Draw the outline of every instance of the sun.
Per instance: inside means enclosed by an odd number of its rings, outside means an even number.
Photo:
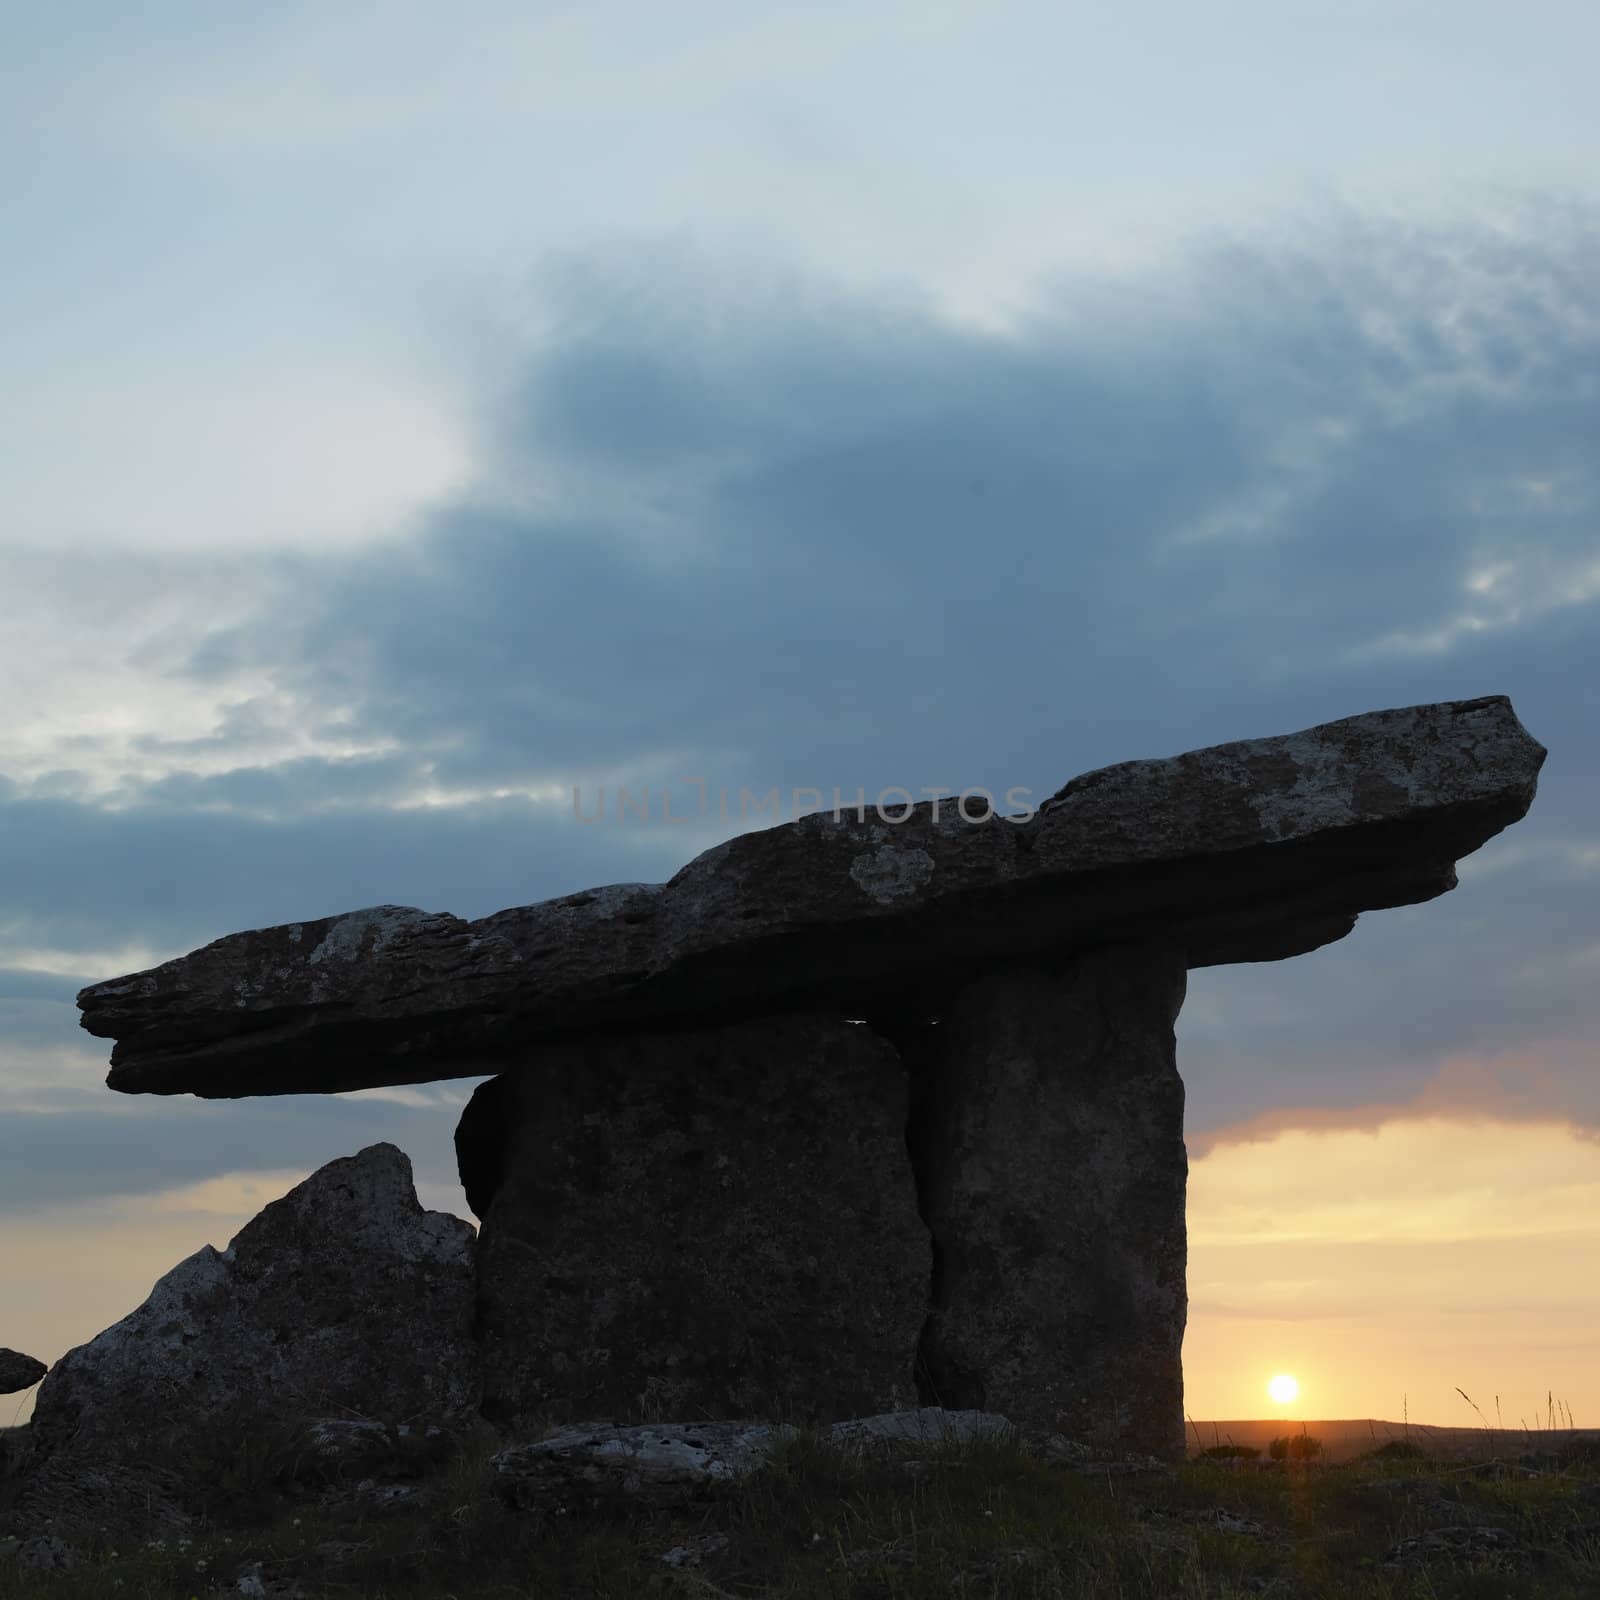
[[[1289,1404],[1299,1395],[1299,1384],[1293,1376],[1280,1375],[1272,1378],[1267,1387],[1269,1394],[1273,1401],[1279,1404]]]

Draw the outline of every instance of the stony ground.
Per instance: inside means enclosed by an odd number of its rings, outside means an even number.
[[[1071,1456],[989,1443],[864,1463],[809,1437],[782,1448],[754,1478],[698,1493],[681,1506],[648,1506],[627,1495],[575,1495],[519,1510],[499,1491],[490,1456],[504,1443],[486,1431],[470,1437],[386,1442],[362,1459],[318,1463],[301,1450],[219,1450],[214,1507],[183,1536],[53,1545],[37,1537],[0,1546],[0,1600],[161,1600],[242,1595],[282,1600],[585,1596],[772,1596],[792,1600],[953,1596],[1216,1597],[1275,1595],[1303,1600],[1600,1598],[1600,1453],[1590,1447],[1483,1461],[1433,1460],[1401,1452],[1347,1463],[1195,1460],[1171,1470],[1119,1470]]]

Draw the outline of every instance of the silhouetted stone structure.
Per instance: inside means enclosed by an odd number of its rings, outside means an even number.
[[[963,820],[950,801],[925,803],[899,824],[846,811],[739,836],[700,855],[665,885],[619,884],[469,921],[394,905],[234,935],[163,966],[82,991],[83,1026],[116,1041],[108,1083],[117,1090],[217,1097],[336,1090],[497,1073],[474,1094],[457,1135],[463,1184],[483,1220],[476,1282],[490,1411],[565,1420],[636,1409],[826,1421],[903,1402],[1000,1411],[1020,1426],[1057,1425],[1082,1440],[1170,1455],[1181,1452],[1186,1163],[1173,1033],[1189,967],[1290,957],[1344,937],[1362,911],[1422,902],[1455,887],[1454,864],[1528,811],[1545,752],[1497,696],[1372,713],[1292,733],[1110,767],[1077,777],[1026,819]]]

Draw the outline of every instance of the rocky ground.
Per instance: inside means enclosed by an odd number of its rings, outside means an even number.
[[[2,1600],[165,1600],[169,1597],[463,1597],[692,1595],[785,1597],[1098,1596],[1493,1597],[1591,1600],[1600,1593],[1600,1452],[1582,1444],[1480,1461],[1433,1460],[1395,1444],[1353,1463],[1197,1459],[1173,1468],[1145,1458],[1103,1459],[1063,1438],[1029,1439],[971,1422],[963,1428],[877,1441],[809,1433],[754,1439],[748,1426],[554,1430],[514,1448],[489,1427],[456,1436],[345,1423],[219,1453],[211,1506],[188,1526],[70,1542],[41,1528],[17,1529],[0,1549]]]

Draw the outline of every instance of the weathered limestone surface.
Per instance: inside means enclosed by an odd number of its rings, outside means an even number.
[[[766,1465],[780,1447],[797,1441],[800,1431],[788,1425],[724,1421],[695,1424],[618,1425],[589,1423],[559,1430],[550,1437],[513,1445],[492,1457],[493,1491],[504,1504],[520,1509],[560,1512],[580,1506],[635,1501],[658,1505],[679,1505],[740,1485]],[[1171,1463],[1140,1452],[1099,1450],[1055,1433],[1039,1433],[1017,1426],[1003,1415],[972,1410],[952,1411],[931,1407],[845,1420],[819,1431],[820,1440],[850,1458],[893,1462],[906,1476],[927,1477],[942,1464],[958,1463],[985,1449],[1018,1450],[1049,1465],[1087,1476],[1171,1473]]]
[[[1102,945],[1160,939],[1193,966],[1293,956],[1346,935],[1360,911],[1425,901],[1454,887],[1454,863],[1526,813],[1546,751],[1523,728],[1503,695],[1369,713],[1297,732],[1107,767],[1072,780],[1025,821],[964,822],[950,800],[923,803],[901,824],[828,813],[737,837],[700,855],[665,885],[618,884],[469,921],[394,905],[233,935],[152,970],[88,987],[77,998],[89,1032],[116,1040],[108,1083],[117,1090],[214,1096],[341,1090],[495,1072],[537,1060],[528,1045],[539,1037],[789,1010],[928,1017],[947,988],[992,970]]]
[[[1025,970],[983,978],[952,995],[939,1025],[901,1033],[901,1049],[929,1086],[923,1122],[914,1136],[924,1210],[933,1238],[932,1309],[918,1349],[924,1400],[946,1407],[995,1410],[1027,1429],[1057,1429],[1076,1440],[1178,1457],[1184,1452],[1181,1353],[1186,1317],[1186,1155],[1182,1132],[1184,1090],[1176,1067],[1174,1026],[1186,989],[1182,952],[1152,947],[1113,947],[1076,957],[1061,970]]]
[[[682,1417],[830,1420],[914,1405],[913,1365],[933,1268],[906,1145],[907,1078],[897,1052],[869,1030],[834,1018],[797,1014],[669,1035],[601,1035],[541,1051],[535,1068],[481,1084],[460,1121],[458,1148],[463,1185],[479,1217],[478,1292],[486,1416],[494,1421]]]
[[[636,1497],[663,1505],[685,1501],[707,1489],[738,1483],[769,1461],[776,1446],[800,1437],[793,1425],[724,1421],[695,1424],[670,1423],[649,1425],[587,1424],[566,1428],[545,1439],[512,1446],[493,1457],[496,1492],[509,1504],[523,1508],[549,1508],[579,1492],[598,1497]],[[850,1455],[897,1455],[987,1442],[1013,1444],[1020,1433],[1005,1416],[930,1407],[845,1420],[828,1428],[823,1436]]]
[[[323,1167],[248,1223],[222,1253],[207,1245],[163,1276],[143,1305],[53,1366],[37,1396],[17,1518],[34,1531],[64,1532],[74,1520],[92,1519],[94,1526],[180,1527],[238,1452],[301,1415],[354,1415],[383,1422],[473,1417],[479,1393],[472,1315],[473,1229],[462,1219],[420,1208],[408,1159],[392,1145],[378,1144]]]
[[[0,1348],[0,1394],[16,1393],[31,1387],[44,1377],[48,1369],[46,1364],[22,1353],[8,1348]]]

